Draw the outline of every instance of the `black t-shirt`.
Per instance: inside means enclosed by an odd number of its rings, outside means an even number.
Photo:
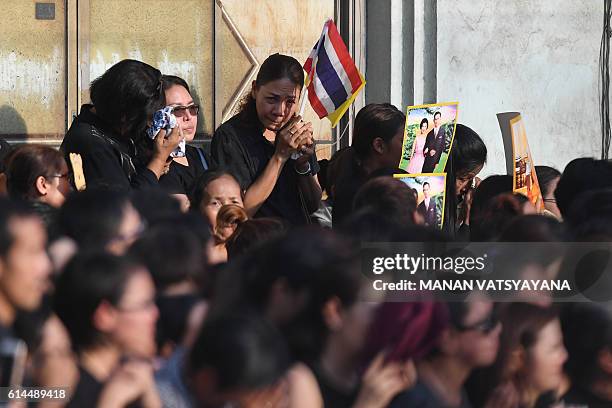
[[[402,408],[406,407],[415,408],[452,408],[447,405],[439,395],[423,382],[419,380],[414,387],[402,392],[396,396],[388,406],[388,408]],[[462,391],[462,400],[459,407],[455,408],[471,408],[472,406],[465,392]]]
[[[104,388],[105,384],[96,379],[85,369],[79,365],[79,381],[69,401],[65,407],[66,408],[96,407],[101,394]],[[141,408],[142,406],[140,399],[138,399],[126,405],[126,408]]]
[[[230,172],[238,181],[242,189],[246,190],[262,173],[275,151],[275,145],[266,139],[263,134],[264,130],[259,121],[246,119],[246,114],[238,114],[223,124],[215,131],[211,148],[212,160],[217,166]],[[271,194],[256,213],[256,217],[277,217],[282,218],[294,225],[306,224],[308,220],[306,210],[300,200],[298,188],[298,175],[294,169],[294,160],[289,159],[285,164]],[[315,153],[310,157],[311,174],[315,174],[320,170]]]
[[[85,180],[87,187],[105,186],[124,189],[135,188],[148,188],[158,186],[158,180],[154,173],[139,162],[133,141],[126,137],[120,137],[113,132],[109,125],[91,111],[93,105],[83,105],[78,116],[71,125],[62,142],[61,148],[68,166],[72,172],[72,167],[69,157],[69,153],[77,153],[81,155]]]
[[[332,220],[334,228],[338,227],[346,218],[352,214],[353,210],[353,202],[356,195],[360,188],[368,181],[368,177],[359,165],[355,159],[351,157],[345,167],[338,176],[334,186],[334,196],[332,206]]]
[[[171,163],[169,172],[160,178],[159,183],[163,190],[170,194],[185,194],[189,196],[192,194],[196,186],[196,182],[201,175],[208,169],[210,161],[202,149],[187,145],[185,153],[188,163],[188,167],[174,161]],[[203,156],[204,163],[201,161]]]

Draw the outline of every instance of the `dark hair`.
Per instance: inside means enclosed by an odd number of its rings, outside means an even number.
[[[93,315],[102,302],[106,301],[112,305],[118,305],[123,295],[129,279],[137,269],[138,265],[123,257],[118,257],[104,253],[86,253],[77,255],[71,259],[57,281],[55,295],[55,310],[58,316],[62,321],[69,333],[74,350],[79,352],[103,342],[105,337],[93,325]]]
[[[243,391],[251,391],[270,386],[274,384],[284,376],[290,366],[287,348],[282,338],[275,328],[263,319],[252,315],[228,315],[210,319],[205,322],[192,348],[187,361],[187,375],[191,377],[202,370],[209,369],[213,370],[216,383],[219,392]]]
[[[260,87],[274,81],[282,79],[288,79],[296,86],[302,89],[304,82],[304,72],[300,63],[294,58],[289,56],[276,53],[266,58],[260,67],[259,71],[255,80],[255,86]],[[240,104],[239,111],[251,119],[256,118],[256,111],[255,100],[249,91]]]
[[[286,232],[287,227],[280,219],[270,218],[255,218],[239,223],[233,234],[229,237],[225,243],[229,262],[237,257],[245,253],[251,248],[264,242],[281,235]]]
[[[505,242],[563,242],[567,238],[563,224],[551,217],[541,215],[532,214],[528,215],[521,215],[510,221],[498,240]]]
[[[573,201],[571,206],[564,216],[565,224],[569,226],[572,232],[574,238],[580,241],[607,241],[612,239],[612,188],[597,190],[587,191]]]
[[[0,173],[4,173],[6,171],[6,167],[9,160],[14,149],[7,141],[2,138],[0,138]]]
[[[431,185],[427,182],[425,182],[422,184],[422,188],[424,188],[425,185],[429,186]]]
[[[512,354],[517,348],[521,348],[526,351],[536,344],[540,332],[545,326],[559,317],[557,309],[550,307],[543,307],[527,303],[512,303],[501,309],[500,314],[500,319],[503,329],[500,336],[500,346],[496,361],[490,368],[495,385],[516,379],[520,374],[519,372],[512,372],[509,364],[512,358]],[[525,367],[518,367],[519,370]]]
[[[566,219],[574,200],[578,198],[584,193],[588,191],[608,188],[612,187],[612,164],[604,160],[597,160],[590,158],[578,158],[570,162],[565,168],[554,193],[558,207],[564,219]]]
[[[423,124],[427,124],[428,125],[429,123],[427,119],[428,118],[423,118],[420,123],[419,128],[423,128],[422,127]]]
[[[190,230],[184,227],[156,226],[147,231],[132,246],[129,253],[144,264],[150,272],[158,290],[162,291],[170,285],[186,281],[191,281],[197,284],[202,280],[204,272],[204,262],[203,249],[198,240]]]
[[[550,193],[551,183],[553,180],[561,176],[561,173],[553,167],[545,166],[535,166],[535,170],[538,180],[542,195],[546,196]]]
[[[190,89],[186,81],[183,79],[177,76],[171,75],[162,75],[161,79],[162,83],[162,88],[164,92],[173,87],[174,86],[180,86],[184,87],[187,91],[189,93],[190,93]]]
[[[567,304],[561,310],[561,319],[563,331],[564,342],[568,352],[568,359],[566,363],[566,369],[573,383],[585,391],[589,391],[594,382],[601,378],[605,378],[599,363],[600,351],[612,349],[612,314],[602,306],[595,303],[582,303]]]
[[[11,221],[16,218],[21,218],[36,217],[33,211],[23,203],[19,201],[14,201],[4,197],[0,197],[0,257],[5,257],[8,253],[13,245],[15,239],[11,224]]]
[[[456,187],[456,179],[474,170],[480,166],[486,164],[487,154],[487,148],[480,136],[473,129],[461,124],[457,124],[453,143],[446,166],[448,174],[446,178],[446,189],[444,229],[454,234],[456,226],[456,218],[458,201]]]
[[[270,240],[236,260],[230,268],[223,273],[218,283],[219,293],[223,293],[223,298],[219,298],[216,304],[217,313],[242,307],[264,313],[269,310],[271,294],[278,283],[282,283],[296,295],[304,296],[307,300],[300,310],[295,310],[292,317],[287,320],[275,322],[285,336],[294,358],[309,363],[317,360],[326,342],[329,331],[321,312],[325,302],[336,296],[344,307],[349,307],[356,302],[362,282],[355,250],[348,241],[328,230],[315,227],[308,227],[294,230],[287,235]],[[278,309],[271,312],[278,313]]]
[[[196,182],[195,188],[193,192],[193,198],[191,201],[191,208],[199,210],[200,207],[203,201],[207,196],[206,190],[209,184],[218,179],[222,177],[227,176],[235,180],[238,185],[240,185],[236,178],[229,172],[220,168],[215,170],[208,170],[204,172]]]
[[[406,118],[404,114],[393,105],[386,103],[380,104],[368,104],[359,111],[355,119],[354,124],[352,147],[359,158],[363,160],[369,156],[371,152],[374,139],[379,137],[387,144],[398,132],[404,126]]]
[[[516,194],[505,193],[496,196],[485,204],[476,218],[471,219],[470,230],[470,237],[471,241],[493,241],[498,239],[501,234],[514,219],[522,214],[522,206],[526,200],[522,200],[520,195]]]
[[[36,181],[39,176],[49,178],[60,174],[66,165],[63,155],[57,150],[47,146],[37,145],[23,145],[15,149],[12,153],[8,162],[6,171],[7,183],[7,189],[10,196],[25,200],[34,200],[39,198],[39,194],[36,186]]]
[[[117,236],[125,211],[126,206],[130,203],[130,198],[127,192],[117,190],[88,188],[84,191],[70,194],[58,214],[58,224],[63,233],[77,242],[81,249],[102,249]]]
[[[127,137],[137,141],[143,137],[148,122],[156,110],[163,108],[165,96],[162,90],[162,76],[160,71],[144,62],[127,59],[119,62],[111,67],[100,77],[92,81],[90,88],[90,94],[91,100],[96,110],[96,115],[103,119],[108,125],[118,129],[124,129]]]
[[[416,201],[412,192],[411,188],[401,181],[387,176],[382,176],[371,179],[360,188],[355,197],[353,203],[353,210],[356,211],[365,208],[370,208],[378,212],[381,218],[387,218],[397,223],[398,225],[405,226],[414,224],[413,217],[417,207]]]
[[[476,407],[484,404],[490,396],[492,391],[499,385],[510,381],[514,383],[522,397],[523,388],[524,384],[517,384],[516,380],[524,377],[525,373],[520,371],[526,367],[511,367],[512,353],[518,349],[527,351],[537,342],[540,331],[549,323],[558,318],[558,313],[556,309],[551,307],[543,307],[528,303],[510,303],[500,308],[499,316],[503,329],[500,336],[500,345],[496,360],[492,366],[479,370],[473,379],[474,390],[471,396]]]
[[[154,224],[157,220],[172,217],[182,215],[179,201],[162,190],[160,189],[150,188],[148,189],[141,189],[132,191],[131,196],[131,202],[148,224]]]
[[[436,116],[437,115],[441,116],[441,111],[437,110],[439,111],[436,111],[433,115],[434,120]]]

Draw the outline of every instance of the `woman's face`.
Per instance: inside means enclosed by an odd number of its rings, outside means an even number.
[[[557,389],[561,384],[563,377],[563,365],[568,357],[567,352],[564,346],[561,328],[559,320],[555,319],[542,328],[538,334],[536,342],[528,351],[527,380],[539,393]]]
[[[241,195],[241,189],[237,182],[232,178],[228,176],[222,176],[217,179],[209,183],[206,189],[206,194],[200,208],[202,213],[207,219],[213,231],[215,231],[216,225],[216,220],[219,209],[224,205],[233,204],[243,207],[243,203]]]
[[[386,147],[384,161],[384,166],[388,168],[398,168],[401,158],[403,143],[403,125],[396,133],[392,138],[392,139],[385,143]]]
[[[483,168],[485,164],[482,164],[469,171],[463,172],[458,172],[456,177],[456,181],[455,190],[457,195],[464,195],[468,191],[472,184],[474,179],[480,172]]]
[[[544,201],[544,205],[545,209],[551,212],[557,217],[561,220],[561,214],[556,202],[554,194],[560,179],[560,176],[553,179],[550,183],[549,191],[547,196],[543,197]]]
[[[501,324],[497,321],[493,304],[490,300],[483,298],[475,298],[469,302],[469,310],[463,322],[463,327],[458,330],[458,339],[460,343],[459,351],[460,357],[468,366],[475,367],[484,367],[490,365],[495,361],[498,352],[499,344],[499,338],[501,331]]]
[[[425,134],[428,128],[428,124],[426,123],[422,123],[420,129],[421,129],[421,133],[424,134]]]
[[[197,116],[199,108],[196,104],[195,106],[193,99],[187,89],[179,85],[174,85],[165,91],[166,105],[174,107],[174,113],[181,128],[186,141],[192,141],[195,135],[198,121]]]
[[[300,96],[301,86],[297,86],[290,79],[284,78],[268,82],[267,84],[259,86],[253,84],[252,95],[255,100],[257,114],[260,121],[265,128],[272,131],[278,131],[285,125],[297,110],[297,103]]]
[[[41,197],[41,201],[53,207],[58,208],[62,206],[66,199],[66,197],[71,191],[71,187],[68,178],[68,169],[67,164],[63,163],[59,172],[48,177],[45,177],[48,183],[48,187],[47,194]]]
[[[131,275],[126,284],[123,296],[116,307],[117,313],[117,319],[112,335],[114,341],[124,354],[140,357],[152,357],[156,354],[155,332],[158,310],[155,303],[155,287],[148,271],[144,268],[140,268]]]

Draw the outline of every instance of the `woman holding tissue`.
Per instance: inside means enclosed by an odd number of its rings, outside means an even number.
[[[196,187],[196,182],[209,167],[209,160],[202,148],[186,144],[184,157],[174,157],[169,168],[169,172],[160,178],[160,185],[162,189],[179,200],[185,209],[190,208],[190,201],[188,197],[192,196]],[[200,107],[194,100],[191,94],[190,89],[186,81],[179,77],[170,75],[163,75],[162,80],[165,95],[166,105],[173,108],[172,112],[180,124],[186,143],[192,142],[196,134],[198,123],[198,115]]]
[[[145,63],[133,60],[123,60],[111,67],[101,76],[93,81],[90,88],[91,104],[83,105],[79,115],[75,118],[62,143],[61,148],[73,176],[78,176],[81,171],[72,164],[71,153],[80,155],[83,173],[87,187],[102,186],[125,189],[134,188],[144,188],[157,185],[160,176],[169,170],[169,155],[178,145],[182,137],[180,123],[168,136],[162,129],[152,142],[153,150],[149,158],[145,158],[138,154],[136,147],[145,136],[145,131],[150,124],[154,113],[163,107],[165,98],[162,86],[162,76],[160,71]]]
[[[308,223],[310,214],[317,210],[321,197],[321,189],[315,176],[319,169],[315,153],[312,124],[303,122],[302,117],[296,114],[304,81],[303,70],[298,61],[291,57],[275,53],[264,61],[250,92],[245,99],[240,112],[217,129],[212,140],[212,161],[234,176],[246,192],[244,199],[244,207],[249,216],[280,217],[295,225]],[[291,158],[294,152],[302,153],[298,159]]]

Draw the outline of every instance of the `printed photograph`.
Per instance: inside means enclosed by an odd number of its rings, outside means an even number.
[[[524,124],[520,115],[510,121],[510,126],[512,137],[512,142],[514,162],[513,175],[513,191],[525,195],[534,205],[539,212],[543,210],[543,201],[535,169],[535,165],[530,151]]]
[[[393,177],[399,179],[412,189],[417,202],[417,213],[423,217],[425,225],[432,226],[441,229],[443,225],[445,196],[446,174],[423,173],[421,174],[398,174]]]
[[[407,110],[401,161],[399,167],[411,174],[426,173],[444,173],[446,165],[454,137],[457,119],[458,107],[458,102],[449,102],[436,104],[409,106]]]

